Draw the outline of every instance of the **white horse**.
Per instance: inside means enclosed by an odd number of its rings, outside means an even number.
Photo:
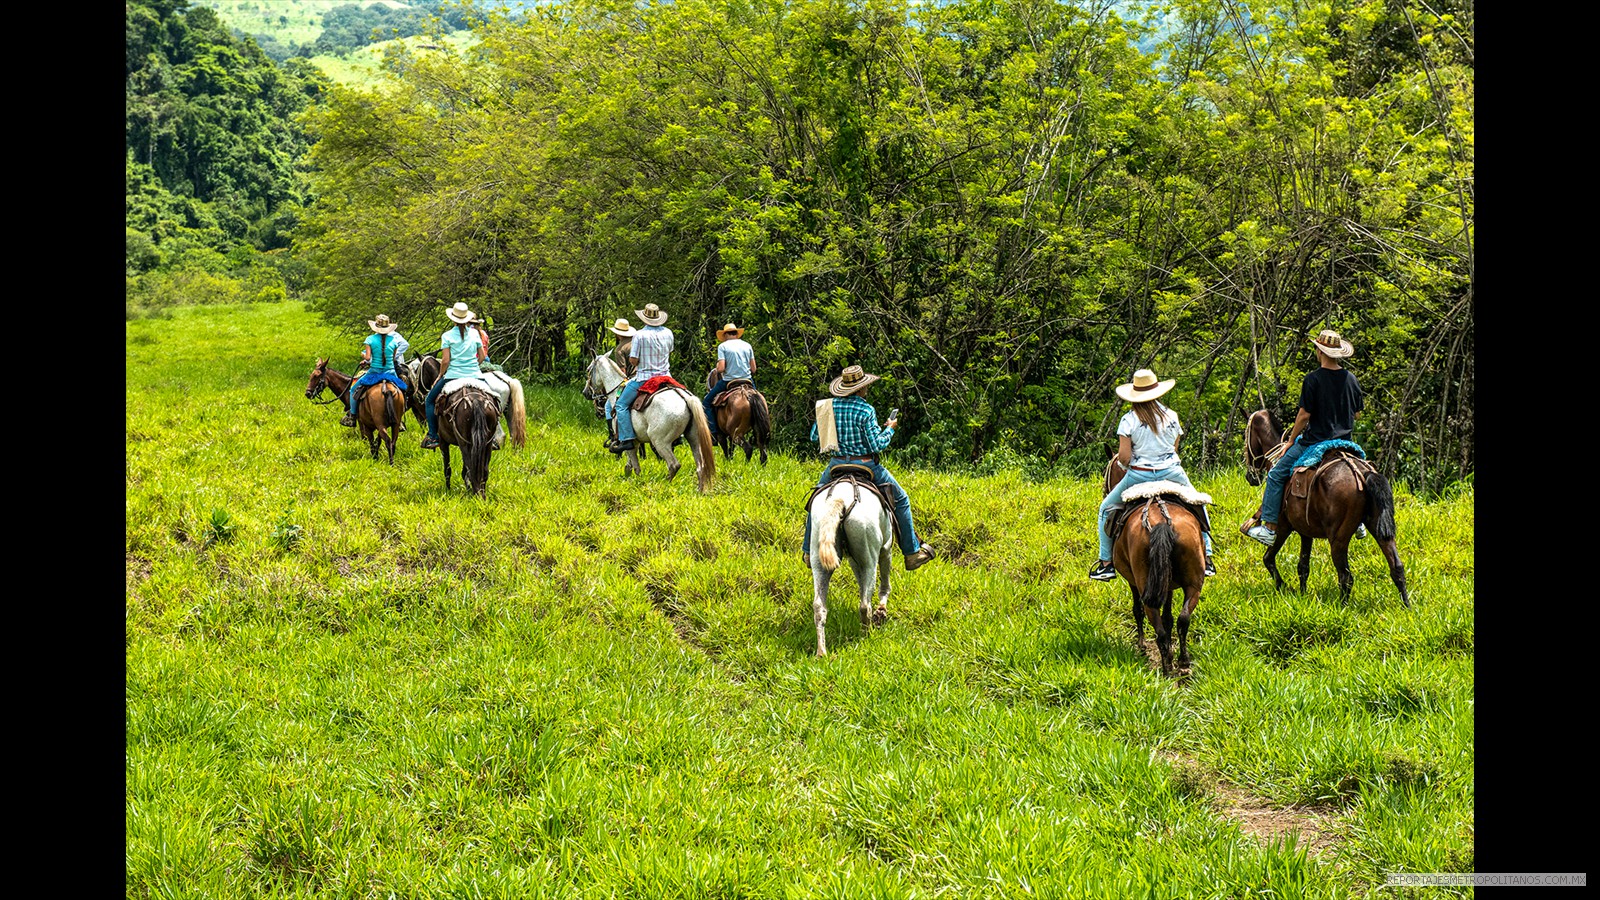
[[[709,492],[714,474],[714,457],[709,428],[700,399],[684,390],[668,386],[656,392],[654,400],[644,412],[631,415],[637,439],[649,445],[658,457],[668,462],[668,480],[676,475],[681,466],[673,451],[673,445],[681,436],[688,439],[696,465],[697,487],[701,493]],[[595,403],[597,411],[603,418],[605,401],[616,401],[627,381],[626,376],[608,355],[595,356],[588,368],[584,395]],[[637,442],[628,447],[626,471],[636,474],[642,472],[637,457]]]
[[[887,619],[891,554],[894,541],[889,513],[875,494],[846,481],[834,481],[813,500],[810,517],[815,550],[811,561],[815,591],[813,604],[818,656],[826,656],[825,629],[828,585],[841,560],[836,534],[842,529],[846,551],[861,592],[859,612],[864,630]],[[875,582],[878,590],[878,604],[874,610],[872,602]]]

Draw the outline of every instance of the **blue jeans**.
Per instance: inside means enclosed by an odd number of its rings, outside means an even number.
[[[407,389],[405,384],[394,372],[375,372],[370,370],[359,378],[352,382],[349,392],[348,403],[350,415],[356,416],[358,388],[371,386],[383,381],[388,381],[396,385],[404,395]]]
[[[428,425],[428,436],[437,439],[438,435],[437,428],[437,416],[435,406],[436,401],[444,386],[450,379],[439,377],[431,388],[425,400],[425,415]]]
[[[1122,495],[1127,489],[1139,484],[1165,480],[1194,487],[1180,464],[1154,471],[1141,471],[1130,468],[1122,479],[1106,496],[1100,505],[1098,520],[1099,560],[1111,560],[1112,543],[1107,530],[1111,506],[1121,501]],[[1212,555],[1212,542],[1208,531],[1202,531],[1206,556]]]
[[[610,412],[616,418],[618,440],[623,443],[632,442],[636,437],[631,417],[631,404],[636,397],[643,382],[630,380],[624,387]]]
[[[1274,525],[1278,522],[1285,487],[1291,475],[1295,462],[1306,450],[1302,435],[1296,437],[1295,441],[1267,474],[1260,516],[1263,523]]]
[[[711,436],[715,439],[718,435],[718,431],[713,403],[715,397],[727,389],[728,383],[726,378],[719,377],[716,384],[703,396],[702,401]]]
[[[853,465],[862,465],[872,470],[874,483],[886,488],[886,493],[892,498],[895,515],[901,528],[899,546],[903,553],[908,555],[917,552],[922,542],[916,537],[908,496],[887,469],[877,462],[846,461],[836,457],[831,459],[820,475],[816,485],[821,486],[828,478],[829,473],[835,465],[846,462]],[[808,554],[810,549],[811,526],[810,515],[806,516],[803,550]]]

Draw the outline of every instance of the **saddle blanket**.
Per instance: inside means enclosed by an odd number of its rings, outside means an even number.
[[[667,386],[675,387],[687,391],[686,387],[678,382],[669,375],[660,375],[648,378],[641,384],[638,393],[640,395],[649,395]]]
[[[1339,439],[1315,443],[1307,448],[1295,462],[1295,467],[1314,467],[1320,462],[1325,454],[1334,450],[1348,450],[1358,455],[1363,459],[1367,458],[1364,450],[1357,444],[1351,441]]]
[[[1208,505],[1213,503],[1210,495],[1177,482],[1162,480],[1134,485],[1123,492],[1122,497],[1125,504],[1134,501],[1162,495],[1173,495],[1187,503],[1198,505]]]
[[[452,379],[445,384],[441,391],[441,395],[447,395],[469,386],[484,390],[496,398],[502,415],[508,411],[511,394],[510,377],[498,372],[485,372],[479,376]]]
[[[757,393],[752,381],[744,379],[728,382],[726,389],[713,399],[713,408],[723,408],[734,396],[744,392]]]

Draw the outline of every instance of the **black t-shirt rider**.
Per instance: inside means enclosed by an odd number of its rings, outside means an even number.
[[[1300,442],[1302,446],[1308,447],[1319,442],[1338,439],[1349,440],[1353,432],[1355,415],[1364,408],[1363,393],[1355,376],[1345,368],[1318,368],[1308,373],[1302,384],[1299,407],[1309,414],[1309,421],[1303,431]]]

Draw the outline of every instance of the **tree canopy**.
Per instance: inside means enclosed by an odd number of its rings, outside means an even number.
[[[566,379],[606,343],[605,325],[653,301],[673,315],[680,380],[695,381],[713,359],[714,329],[731,320],[749,329],[782,441],[803,442],[812,398],[847,363],[884,376],[876,395],[903,408],[901,458],[939,465],[1022,464],[1087,474],[1101,467],[1121,405],[1111,389],[1143,366],[1180,381],[1169,398],[1188,426],[1185,454],[1199,467],[1232,460],[1245,414],[1262,405],[1290,418],[1318,329],[1339,329],[1359,348],[1350,365],[1369,395],[1356,439],[1421,491],[1473,472],[1473,28],[1471,3],[1180,1],[1144,17],[1135,3],[965,0],[930,5],[891,0],[564,0],[516,17],[487,13],[471,51],[395,52],[381,89],[330,88],[309,116],[317,201],[299,238],[317,274],[314,303],[334,320],[355,325],[381,309],[421,330],[458,299],[495,318],[497,352],[524,369]]]

